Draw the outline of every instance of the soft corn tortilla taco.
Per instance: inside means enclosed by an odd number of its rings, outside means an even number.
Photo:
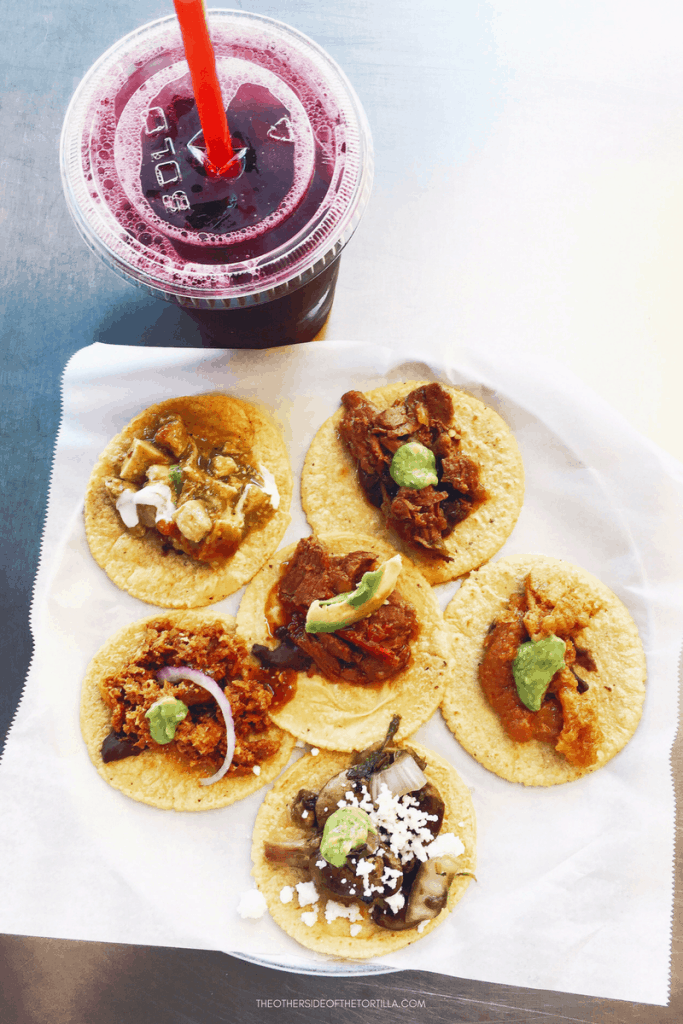
[[[444,617],[453,629],[453,672],[441,706],[446,722],[458,741],[482,765],[507,780],[528,785],[547,786],[571,781],[599,768],[621,750],[633,735],[641,716],[645,694],[646,662],[636,625],[625,606],[608,587],[584,569],[554,558],[521,554],[492,563],[471,574],[450,603]],[[564,666],[554,677],[538,712],[526,711],[518,700],[510,712],[510,694],[514,689],[511,667],[500,670],[507,672],[508,714],[516,717],[516,725],[509,725],[515,736],[522,736],[546,715],[549,739],[514,739],[483,691],[482,678],[490,685],[491,675],[482,676],[486,648],[493,654],[497,627],[508,619],[521,631],[507,653],[508,661],[519,649],[515,641],[528,642],[552,634],[568,642]],[[506,640],[501,632],[494,648],[500,653]]]
[[[431,716],[441,701],[445,682],[450,673],[443,617],[433,593],[421,573],[402,555],[402,566],[395,592],[414,609],[418,633],[410,642],[410,657],[405,667],[386,681],[367,686],[330,680],[313,666],[297,672],[295,696],[270,715],[278,725],[314,746],[335,750],[349,751],[362,748],[382,738],[393,716],[401,715],[400,739],[410,735]],[[257,643],[274,649],[277,645],[266,615],[276,615],[279,605],[274,591],[297,546],[292,545],[273,555],[247,588],[237,615],[237,629],[249,647]],[[332,555],[341,557],[359,551],[370,552],[380,563],[395,555],[396,551],[383,541],[358,534],[333,534],[317,538]]]
[[[455,487],[447,486],[448,496],[441,508],[470,510],[431,550],[402,540],[394,528],[388,529],[386,512],[372,504],[360,485],[356,460],[338,432],[345,414],[344,405],[322,425],[312,442],[304,463],[301,488],[303,507],[313,531],[319,534],[352,529],[384,539],[411,558],[432,585],[454,579],[492,557],[510,535],[523,504],[524,474],[520,453],[512,433],[498,414],[477,399],[453,387],[422,382],[392,383],[364,394],[349,392],[356,397],[356,407],[367,400],[378,410],[388,410],[398,404],[383,427],[380,439],[383,455],[416,436],[406,433],[412,426],[400,422],[401,401],[419,389],[429,389],[426,403],[421,401],[418,422],[428,418],[430,405],[436,408],[444,401],[452,401],[452,415],[448,408],[446,430],[435,427],[431,434],[442,439],[442,450],[450,449]],[[439,482],[434,489],[444,489],[444,459],[437,455]],[[405,534],[411,530],[410,519],[395,519]],[[392,498],[383,489],[385,510]],[[391,484],[385,464],[383,485]],[[381,501],[378,483],[375,501]],[[451,524],[458,514],[449,512]],[[421,519],[421,509],[412,514]],[[410,500],[410,492],[401,491]]]
[[[117,586],[143,601],[163,607],[188,608],[204,606],[228,596],[249,580],[279,543],[288,525],[293,482],[286,449],[277,427],[259,407],[228,395],[216,393],[170,399],[140,412],[107,446],[92,471],[85,498],[86,535],[93,557]],[[128,509],[117,510],[122,491],[137,492],[145,489],[150,505],[128,503]],[[139,522],[131,528],[123,523],[126,512]]]
[[[281,895],[284,889],[309,880],[310,874],[304,869],[268,861],[264,852],[266,843],[288,844],[300,841],[303,833],[292,820],[289,810],[301,789],[318,792],[329,779],[350,766],[353,760],[349,754],[322,752],[317,756],[305,755],[281,776],[266,796],[256,818],[252,845],[253,875],[273,918],[282,929],[302,945],[315,951],[349,959],[358,959],[384,955],[419,940],[441,924],[463,895],[474,875],[476,860],[475,844],[476,834],[475,816],[469,790],[452,766],[439,756],[412,742],[407,746],[426,762],[424,772],[429,782],[438,789],[444,804],[444,815],[439,834],[453,833],[465,848],[456,858],[456,873],[449,887],[446,906],[433,919],[403,931],[392,931],[379,926],[369,918],[367,909],[359,905],[360,919],[354,923],[341,916],[328,923],[325,912],[328,898],[335,902],[335,897],[321,893],[317,903],[301,906],[296,891],[285,904]],[[309,926],[301,916],[310,912],[317,909],[316,921]]]
[[[237,687],[226,686],[237,735],[234,761],[227,774],[209,786],[201,783],[212,775],[224,754],[226,731],[222,715],[210,694],[184,680],[181,692],[191,712],[176,730],[176,740],[184,733],[185,747],[181,749],[175,741],[162,746],[149,740],[149,731],[145,726],[145,710],[162,695],[162,684],[156,682],[156,670],[181,663],[207,666],[223,686],[229,679],[221,675],[221,665],[252,661],[235,638],[234,620],[210,610],[160,613],[123,627],[104,644],[90,663],[82,688],[80,718],[82,734],[91,760],[101,778],[130,798],[155,807],[183,811],[198,811],[226,806],[251,794],[276,777],[286,765],[295,743],[294,737],[272,724],[266,715],[270,694],[264,702],[258,681],[250,684],[248,671]],[[112,732],[115,709],[110,706],[119,693],[119,738],[125,741],[135,715],[151,744],[139,753],[109,761],[103,760],[103,744]],[[199,727],[212,729],[221,753],[203,758],[191,744],[192,708],[203,707]]]

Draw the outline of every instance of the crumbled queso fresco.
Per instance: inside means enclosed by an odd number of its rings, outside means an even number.
[[[264,914],[267,909],[267,904],[265,899],[259,890],[254,888],[246,891],[241,894],[238,906],[238,912],[243,919],[260,919]]]
[[[418,802],[408,794],[398,797],[393,795],[386,784],[381,783],[375,806],[365,786],[360,798],[351,790],[347,791],[344,800],[338,801],[338,807],[358,807],[367,812],[374,824],[386,832],[390,849],[398,857],[405,858],[412,854],[419,860],[423,862],[430,858],[427,849],[434,840],[426,822],[437,818],[420,810]],[[459,853],[464,851],[462,844]]]
[[[362,922],[362,916],[356,903],[348,906],[332,900],[328,900],[326,904],[325,913],[325,918],[328,924],[338,918],[347,918],[351,923]]]
[[[308,882],[300,882],[295,886],[300,906],[303,907],[318,902],[320,898],[313,880]]]

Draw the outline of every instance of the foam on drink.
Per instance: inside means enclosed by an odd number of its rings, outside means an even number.
[[[371,143],[363,112],[350,86],[332,60],[306,37],[270,19],[234,11],[212,11],[209,16],[217,70],[234,148],[243,154],[243,172],[237,179],[210,178],[201,167],[201,132],[179,27],[173,16],[145,26],[112,47],[84,78],[67,112],[61,146],[62,175],[71,213],[86,241],[113,269],[159,296],[199,308],[233,308],[262,303],[302,287],[336,259],[358,224],[372,181]]]
[[[210,179],[197,165],[189,188],[186,182],[198,160],[188,153],[188,144],[202,131],[192,97],[190,77],[184,61],[171,65],[150,78],[144,91],[137,92],[125,107],[115,131],[114,159],[115,173],[106,175],[113,192],[115,180],[120,183],[117,197],[110,195],[108,201],[118,218],[125,216],[124,205],[131,201],[136,213],[158,231],[166,230],[171,237],[182,241],[195,229],[205,245],[212,246],[241,241],[264,234],[285,220],[296,208],[310,183],[314,168],[315,144],[307,113],[294,92],[277,76],[266,69],[237,58],[224,57],[217,60],[217,70],[223,98],[228,110],[243,95],[243,104],[260,102],[267,116],[267,97],[271,96],[274,113],[267,121],[262,118],[258,126],[264,139],[251,139],[271,150],[281,150],[292,157],[291,182],[276,209],[251,225],[216,232],[203,227],[193,228],[184,212],[199,205],[199,196],[189,189],[202,189],[214,196],[232,197],[240,194],[246,178],[261,176],[263,167],[248,165],[238,179]],[[170,216],[156,213],[144,192],[141,180],[142,170],[151,170],[162,199],[168,200],[164,208]],[[187,104],[191,127],[179,146],[174,100]],[[230,117],[231,126],[242,124],[237,115]],[[105,175],[108,169],[106,160],[103,164]],[[235,144],[236,151],[244,138]]]

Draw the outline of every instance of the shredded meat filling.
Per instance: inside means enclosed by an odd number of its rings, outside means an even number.
[[[134,535],[144,535],[148,530],[155,531],[164,538],[164,542],[198,561],[217,563],[234,554],[250,530],[264,525],[272,517],[274,509],[259,472],[252,464],[253,429],[247,421],[236,424],[234,436],[208,439],[191,433],[180,415],[174,413],[160,418],[153,426],[134,439],[118,468],[118,475],[105,478],[105,487],[114,505],[126,491],[136,493],[146,487],[165,485],[171,504],[159,519],[153,497],[148,504],[137,504],[138,524],[129,528]]]
[[[228,775],[244,775],[277,752],[280,741],[270,736],[268,711],[272,705],[278,680],[253,664],[243,643],[216,623],[208,623],[191,632],[178,628],[166,620],[148,624],[144,639],[133,661],[118,675],[106,678],[100,685],[101,697],[112,712],[112,732],[105,742],[112,746],[116,739],[127,752],[107,759],[134,755],[147,748],[169,750],[190,766],[200,765],[214,770],[222,765],[226,752],[226,729],[217,703],[204,688],[186,680],[173,683],[156,679],[157,670],[167,666],[194,668],[211,677],[220,685],[229,701],[233,715],[236,738],[235,753]],[[181,700],[189,709],[186,718],[178,724],[175,736],[168,744],[160,745],[152,738],[146,713],[157,700],[167,696]]]
[[[281,643],[274,653],[256,644],[252,652],[265,664],[284,663],[286,655],[281,648],[288,647],[299,669],[313,670],[313,665],[330,680],[361,685],[380,684],[392,678],[408,664],[411,655],[410,644],[419,632],[415,610],[395,590],[378,610],[350,626],[331,633],[306,633],[305,622],[308,609],[314,600],[324,600],[355,589],[364,573],[376,567],[375,554],[365,551],[355,551],[345,556],[334,556],[316,539],[309,537],[301,540],[276,585],[276,597],[280,612],[277,622],[271,624],[274,634]]]
[[[345,412],[339,427],[339,437],[357,463],[359,481],[368,501],[383,512],[390,528],[409,545],[426,555],[448,561],[452,559],[444,545],[444,538],[480,504],[486,496],[480,484],[478,465],[460,451],[460,440],[453,426],[453,403],[450,394],[436,382],[418,388],[382,412],[358,391],[349,391],[341,397]],[[390,474],[390,465],[396,450],[408,442],[417,442],[434,452],[439,484],[419,489],[397,486]]]
[[[577,637],[600,608],[599,604],[581,585],[548,595],[530,574],[526,579],[524,592],[512,595],[508,608],[498,616],[484,642],[484,656],[479,668],[480,683],[489,702],[498,715],[508,735],[519,743],[534,739],[549,743],[572,764],[578,767],[588,767],[596,763],[604,736],[600,723],[597,688],[585,675],[598,670],[590,651],[576,644]],[[512,671],[512,667],[519,645],[531,639],[537,641],[552,634],[560,637],[566,644],[564,667],[554,675],[538,712],[530,711],[519,698]]]

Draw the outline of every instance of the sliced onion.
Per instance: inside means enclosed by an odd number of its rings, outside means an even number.
[[[156,675],[160,681],[177,682],[181,680],[188,680],[202,687],[214,696],[223,714],[226,728],[227,742],[227,749],[225,758],[222,766],[213,776],[199,780],[201,785],[209,785],[221,779],[226,773],[231,765],[235,749],[235,733],[233,716],[229,702],[221,688],[213,678],[197,670],[182,666],[176,667],[168,666],[158,671]]]
[[[421,789],[428,783],[427,778],[411,755],[406,753],[396,759],[392,765],[382,771],[372,774],[370,778],[370,796],[375,803],[382,784],[386,784],[394,797],[399,797],[407,793]]]

